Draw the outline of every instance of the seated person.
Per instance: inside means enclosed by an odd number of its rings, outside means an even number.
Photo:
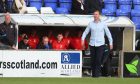
[[[45,35],[42,39],[42,41],[38,46],[37,48],[40,49],[52,49],[52,47],[50,43],[49,42],[49,38],[46,36]]]
[[[29,40],[26,34],[23,39],[23,40],[20,41],[18,45],[18,48],[21,49],[30,49],[29,43],[28,45]]]
[[[65,41],[63,39],[63,34],[62,33],[58,33],[57,37],[57,41],[56,39],[52,44],[52,48],[58,50],[66,50],[67,49],[67,45]]]
[[[77,36],[72,38],[70,46],[73,48],[71,49],[79,50],[83,50],[83,47],[81,44],[82,44],[81,35],[82,37],[82,31],[80,31],[82,30],[78,31],[78,35]],[[88,47],[88,45],[86,41],[85,42],[85,48],[84,49],[87,49]],[[77,32],[76,31],[76,33],[77,33]]]
[[[12,9],[13,13],[21,13],[22,14],[27,13],[26,2],[23,0],[14,0],[13,2]]]
[[[69,36],[70,32],[69,30],[66,30],[64,34],[64,38],[63,38],[66,43],[67,47],[67,49],[71,49],[70,48],[71,37]]]
[[[39,42],[39,35],[38,37],[37,32],[38,31],[34,30],[30,33],[32,34],[29,36],[29,45],[31,48],[32,49],[36,49]]]

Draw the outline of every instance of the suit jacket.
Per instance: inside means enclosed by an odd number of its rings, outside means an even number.
[[[24,0],[14,0],[13,3],[12,7],[12,11],[15,13],[19,13],[22,9],[26,7],[26,4]]]
[[[85,0],[85,4],[88,10],[87,10],[89,14],[94,12],[95,10],[99,10],[101,13],[102,5],[102,0]]]
[[[72,6],[71,13],[74,14],[87,14],[87,8],[85,4],[83,4],[84,10],[81,9],[81,3],[80,3],[76,0],[72,0]]]

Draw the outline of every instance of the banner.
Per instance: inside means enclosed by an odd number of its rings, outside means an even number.
[[[124,62],[123,75],[125,77],[140,77],[140,52],[124,52]]]
[[[3,77],[81,77],[82,75],[82,56],[81,51],[13,51],[7,50],[9,51],[4,51],[2,52],[3,57],[1,62],[0,60],[0,70],[2,70],[2,73]]]

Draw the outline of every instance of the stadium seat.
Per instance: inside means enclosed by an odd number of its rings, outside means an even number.
[[[105,9],[109,10],[111,12],[116,12],[117,7],[116,4],[105,4]]]
[[[71,10],[72,3],[68,2],[69,3],[60,3],[60,7],[63,8],[65,8],[69,10],[70,12]]]
[[[72,2],[72,0],[59,0],[59,2]]]
[[[118,0],[118,3],[122,5],[125,5],[132,4],[132,0]]]
[[[37,7],[27,7],[27,13],[32,14],[38,14],[39,13],[37,9],[35,8]]]
[[[107,4],[116,4],[116,0],[104,0],[104,3]]]
[[[52,8],[50,7],[41,7],[41,14],[54,14],[54,12]]]
[[[60,7],[62,8],[66,8],[70,11],[71,11],[72,1],[73,0],[59,0]]]
[[[131,12],[131,16],[134,17],[140,17],[140,10],[136,10],[134,8]]]
[[[123,11],[129,12],[130,14],[131,10],[131,5],[120,5],[119,8],[120,9]]]
[[[57,3],[53,2],[45,2],[45,7],[51,7],[55,12],[55,10],[57,7]]]
[[[136,29],[140,30],[140,17],[132,17],[132,20],[136,26]]]
[[[53,2],[57,2],[57,0],[44,0],[44,2],[50,2],[48,3]]]
[[[111,11],[110,11],[107,9],[102,9],[102,15],[111,16],[115,16],[115,13]]]
[[[69,12],[67,8],[60,8],[62,7],[56,9],[56,14],[69,14]]]
[[[105,7],[105,9],[106,9],[112,12],[115,12],[117,8],[116,4],[116,0],[104,0],[105,5],[104,3]]]
[[[134,9],[136,10],[140,10],[140,4],[138,5],[134,5]]]
[[[130,12],[126,11],[127,10],[118,9],[116,12],[116,16],[125,16],[129,18],[130,18]]]
[[[38,11],[39,9],[40,11],[40,9],[42,6],[42,0],[30,0],[29,3],[30,3],[30,7],[36,7]]]
[[[7,0],[8,2],[8,9],[10,10],[12,7],[13,0]]]
[[[133,0],[133,4],[138,5],[140,4],[140,0]]]

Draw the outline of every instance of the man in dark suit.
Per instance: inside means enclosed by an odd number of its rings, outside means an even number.
[[[94,12],[95,10],[99,10],[101,13],[102,5],[103,0],[85,0],[85,4],[87,8],[88,14],[90,14]]]
[[[71,13],[74,14],[87,14],[87,8],[84,2],[84,0],[72,0],[72,7],[71,11],[72,9]]]

